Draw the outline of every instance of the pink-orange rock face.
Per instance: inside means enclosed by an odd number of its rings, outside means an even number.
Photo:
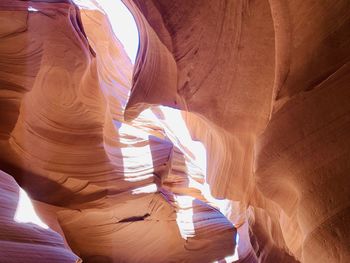
[[[136,69],[147,73],[148,79],[144,80],[141,74],[134,75],[134,83],[127,109],[132,117],[136,110],[154,102],[163,93],[180,102],[173,106],[189,111],[205,118],[203,127],[212,127],[209,132],[196,128],[193,119],[188,125],[193,135],[204,142],[208,150],[208,171],[212,189],[216,196],[225,197],[255,207],[251,221],[251,230],[259,246],[255,251],[262,262],[289,262],[290,258],[282,258],[285,251],[304,262],[345,262],[349,261],[349,194],[350,189],[347,160],[349,156],[349,72],[349,37],[350,10],[348,1],[325,1],[321,3],[310,1],[291,1],[286,3],[279,1],[185,1],[137,1],[127,0],[140,25],[156,32],[157,38],[150,33],[142,35],[144,42],[159,42],[166,46],[177,66],[173,74],[177,75],[176,90],[172,85],[160,81],[152,85],[148,82],[153,69],[146,65],[154,51],[141,48]],[[160,71],[156,73],[164,75],[172,73]],[[141,94],[147,89],[147,97]]]
[[[123,114],[131,83],[132,67],[120,44],[113,36],[107,21],[98,10],[85,10],[80,13],[72,3],[58,3],[7,1],[0,5],[4,23],[10,23],[14,19],[13,27],[4,27],[0,47],[2,66],[0,74],[2,83],[1,97],[4,114],[1,119],[1,169],[11,174],[35,201],[37,212],[50,227],[62,233],[70,247],[84,262],[194,262],[215,261],[234,253],[236,229],[226,217],[210,205],[191,196],[191,190],[186,194],[171,193],[161,184],[170,170],[169,159],[173,150],[173,145],[156,124],[145,124],[141,119],[129,124],[123,122]],[[44,257],[35,262],[48,262]],[[32,251],[28,248],[28,258]]]
[[[57,233],[49,229],[45,229],[31,223],[16,222],[15,219],[19,203],[20,189],[13,178],[9,175],[1,171],[0,172],[0,196],[1,200],[0,207],[0,256],[1,262],[55,262],[59,263],[78,262],[79,258],[64,245],[62,237]]]
[[[175,0],[124,0],[136,19],[140,33],[140,49],[134,70],[119,41],[115,39],[105,16],[99,10],[80,10],[70,1],[11,1],[0,2],[0,169],[7,173],[0,172],[2,226],[0,232],[0,262],[74,262],[80,258],[85,262],[210,262],[221,260],[228,262],[350,262],[349,161],[350,156],[349,123],[350,102],[349,81],[350,7],[348,1],[282,1]],[[33,231],[33,227],[14,222],[13,217],[18,191],[16,182],[28,192],[39,215],[52,230]],[[204,192],[207,182],[214,197],[226,199],[226,210],[212,207],[221,202]],[[239,240],[235,259],[231,259],[237,238],[235,227],[239,229]],[[199,140],[207,151],[203,155],[195,148]],[[156,105],[169,106],[182,111],[169,111]],[[206,167],[198,164],[205,156]],[[184,123],[182,132],[176,128]],[[151,107],[148,113],[139,113]],[[17,253],[8,260],[10,253]]]

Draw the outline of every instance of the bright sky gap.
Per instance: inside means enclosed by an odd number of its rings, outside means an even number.
[[[123,45],[125,51],[129,57],[132,63],[134,64],[136,57],[138,49],[139,43],[139,35],[135,20],[129,10],[124,4],[121,0],[73,0],[77,5],[84,8],[88,8],[95,9],[94,3],[98,3],[98,4],[104,11],[107,15],[115,35]]]

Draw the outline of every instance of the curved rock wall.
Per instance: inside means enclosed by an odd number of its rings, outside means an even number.
[[[212,206],[189,195],[172,193],[161,185],[170,168],[168,161],[173,151],[173,145],[157,123],[142,116],[131,123],[124,123],[123,114],[131,84],[132,66],[125,54],[120,43],[114,38],[108,22],[99,10],[79,10],[70,2],[36,2],[8,1],[1,4],[2,20],[14,27],[4,27],[1,42],[1,79],[2,83],[1,96],[3,111],[1,126],[1,149],[0,168],[13,176],[35,202],[36,210],[51,228],[62,232],[69,246],[85,262],[181,262],[216,261],[234,252],[236,230],[228,219]],[[36,262],[48,262],[49,257],[43,257]],[[56,229],[55,221],[59,223],[60,229]]]
[[[81,259],[85,262],[345,262],[350,261],[349,240],[349,141],[349,37],[350,10],[348,1],[292,1],[166,0],[123,0],[135,17],[140,33],[139,53],[134,69],[111,30],[102,10],[79,9],[71,1],[49,0],[27,1],[13,0],[0,2],[0,162],[2,189],[0,193],[5,201],[0,210],[6,226],[1,231],[0,262],[23,262],[23,257],[1,256],[21,248],[29,262],[73,262]],[[49,227],[62,235],[63,240],[52,230],[33,232],[33,228],[15,223],[7,205],[17,198],[18,187],[10,175],[28,193],[38,214]]]
[[[0,207],[0,258],[2,262],[26,262],[30,263],[41,262],[53,262],[58,263],[81,262],[79,258],[67,247],[66,248],[61,236],[50,229],[46,229],[31,222],[25,222],[18,220],[19,216],[19,208],[22,204],[20,191],[23,191],[11,176],[0,170],[0,196],[1,200]],[[23,213],[29,213],[27,206]]]
[[[146,25],[157,33],[157,37],[149,36],[146,42],[159,42],[166,46],[177,66],[173,73],[177,75],[176,91],[171,84],[160,81],[151,87],[141,74],[135,74],[131,97],[127,106],[127,116],[133,116],[137,110],[155,102],[160,92],[172,97],[174,102],[171,106],[195,113],[194,119],[204,119],[202,126],[191,121],[188,126],[192,133],[203,141],[208,150],[208,175],[214,195],[242,202],[244,207],[250,206],[255,207],[248,215],[256,255],[263,262],[282,262],[295,261],[287,253],[304,262],[347,262],[350,258],[348,225],[349,219],[349,191],[347,159],[349,159],[348,130],[349,92],[347,88],[349,80],[349,29],[350,17],[348,1],[325,1],[321,2],[305,1],[282,2],[278,1],[151,1],[125,0],[140,24]],[[151,59],[153,51],[142,49],[143,39],[136,68],[152,75],[152,69],[143,63]],[[203,132],[203,127],[210,127],[209,131]],[[147,97],[141,94],[147,89]],[[157,71],[157,76],[165,73]],[[160,99],[157,103],[164,104]]]

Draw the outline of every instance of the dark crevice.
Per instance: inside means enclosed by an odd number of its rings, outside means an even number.
[[[149,217],[151,215],[148,213],[142,216],[134,216],[126,218],[123,219],[119,221],[119,223],[134,222],[138,221],[142,221],[146,219],[145,218]]]

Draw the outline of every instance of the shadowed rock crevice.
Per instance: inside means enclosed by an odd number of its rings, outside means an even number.
[[[148,214],[146,214],[142,216],[134,216],[122,219],[123,220],[118,221],[118,223],[122,223],[133,222],[146,220],[150,215],[151,214],[146,213]]]

